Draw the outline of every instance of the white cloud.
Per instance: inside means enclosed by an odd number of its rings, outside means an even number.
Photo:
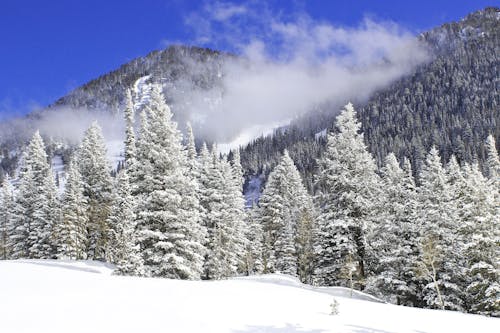
[[[206,5],[198,12],[191,14],[185,23],[194,28],[195,40],[211,47],[225,47],[243,56],[225,63],[222,90],[218,87],[208,92],[197,90],[184,96],[189,102],[193,123],[203,118],[203,131],[219,140],[232,140],[238,138],[248,128],[260,128],[267,132],[266,125],[281,124],[325,103],[341,104],[351,100],[365,100],[375,91],[386,86],[402,76],[411,72],[415,67],[428,59],[427,52],[412,34],[391,22],[376,22],[366,18],[356,27],[336,26],[328,22],[317,22],[301,11],[285,16],[270,11],[264,2],[252,1],[238,6],[238,10],[229,10],[232,6],[219,2],[214,5]],[[220,8],[226,8],[231,15],[220,15]],[[218,101],[208,107],[206,99]]]

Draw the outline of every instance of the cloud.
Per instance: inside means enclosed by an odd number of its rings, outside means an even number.
[[[6,120],[0,124],[0,141],[5,142],[10,140],[17,143],[28,140],[37,129],[45,137],[75,145],[79,144],[86,129],[96,120],[102,128],[106,140],[122,140],[124,131],[124,124],[123,117],[119,114],[108,112],[101,112],[91,111],[82,108],[77,109],[66,107],[56,107],[39,112],[35,112],[28,117],[15,117]]]
[[[195,90],[183,96],[193,123],[198,125],[200,131],[218,141],[229,141],[248,136],[248,128],[258,128],[267,133],[270,127],[285,123],[322,105],[340,105],[350,100],[363,101],[376,91],[390,84],[400,77],[413,71],[415,67],[430,58],[427,51],[417,40],[413,34],[392,22],[378,22],[365,18],[355,27],[336,26],[329,22],[317,21],[302,12],[276,13],[269,9],[265,2],[251,1],[237,6],[223,2],[205,5],[197,12],[189,14],[186,19],[186,24],[191,27],[194,34],[193,40],[206,46],[226,49],[240,55],[224,62],[222,84],[210,90]]]

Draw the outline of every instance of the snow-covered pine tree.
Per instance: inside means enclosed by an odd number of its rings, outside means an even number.
[[[186,153],[181,143],[182,137],[175,124],[172,120],[172,113],[166,104],[160,87],[155,85],[152,89],[149,104],[145,108],[146,112],[142,119],[138,157],[138,165],[143,176],[138,178],[140,191],[143,198],[138,204],[137,212],[139,239],[144,262],[145,273],[150,276],[157,276],[186,279],[199,279],[201,275],[205,249],[203,245],[205,233],[199,214],[199,205],[194,188],[193,180],[189,175]]]
[[[14,208],[14,192],[13,187],[11,184],[10,177],[6,174],[3,180],[1,192],[0,209],[0,259],[9,259],[11,250],[10,251],[9,236],[10,230],[13,228],[12,224],[14,221],[14,216],[13,212]]]
[[[104,259],[108,232],[107,220],[111,207],[111,200],[112,184],[111,171],[106,156],[106,148],[105,143],[100,126],[95,121],[86,131],[81,145],[79,149],[77,159],[80,173],[82,178],[84,190],[84,195],[87,201],[87,213],[88,221],[87,226],[88,238],[87,259]]]
[[[298,276],[298,267],[299,257],[306,255],[307,247],[307,234],[301,234],[300,244],[296,243],[298,237],[297,232],[299,223],[309,223],[312,216],[312,203],[303,184],[299,173],[287,151],[285,151],[279,163],[270,174],[259,203],[261,208],[261,221],[264,232],[264,260],[266,272],[278,272]],[[302,251],[299,256],[298,249]],[[302,227],[300,231],[306,231]]]
[[[113,194],[113,203],[111,212],[108,218],[109,233],[106,254],[106,260],[117,265],[116,273],[124,275],[143,275],[142,259],[139,252],[139,246],[136,240],[136,236],[135,201],[131,194],[129,179],[126,169],[122,169],[117,176],[115,183]]]
[[[130,89],[126,89],[126,94],[124,114],[126,130],[125,128],[125,160],[127,168],[130,170],[134,164],[136,157],[136,143],[134,127],[135,117],[134,107],[131,93]]]
[[[234,149],[236,150],[232,151],[231,167],[235,184],[236,187],[239,188],[240,192],[244,191],[243,190],[244,178],[244,174],[243,169],[241,163],[240,153],[239,149]]]
[[[382,177],[382,186],[385,192],[380,197],[376,224],[373,231],[368,237],[368,241],[376,259],[373,265],[374,275],[369,278],[367,282],[366,291],[396,304],[415,305],[418,297],[416,293],[418,280],[413,269],[418,255],[418,236],[416,222],[417,205],[415,187],[410,163],[406,158],[402,170],[394,154],[390,153],[385,160],[385,165],[381,171]]]
[[[31,222],[32,218],[27,214],[31,212],[28,208],[32,205],[34,193],[31,192],[30,186],[33,181],[33,174],[31,166],[25,165],[24,162],[27,157],[27,153],[24,152],[21,159],[21,167],[19,173],[19,180],[15,194],[15,199],[12,219],[9,231],[9,246],[11,253],[11,259],[29,258],[29,245],[28,238],[31,228]]]
[[[318,225],[315,243],[316,266],[315,271],[315,281],[322,285],[349,285],[349,280],[340,277],[343,264],[349,256],[357,263],[357,269],[353,280],[360,282],[366,277],[365,266],[367,256],[365,245],[366,230],[372,227],[372,211],[377,193],[378,177],[375,172],[376,168],[373,158],[368,152],[363,140],[363,135],[359,132],[361,125],[357,120],[353,106],[349,103],[337,118],[336,125],[339,133],[332,133],[328,135],[327,148],[319,162],[316,199],[319,207]]]
[[[239,271],[243,271],[245,264],[245,247],[244,202],[241,191],[237,183],[229,162],[225,159],[220,159],[217,155],[216,147],[213,148],[208,159],[206,148],[202,148],[201,156],[202,160],[202,174],[206,177],[203,182],[204,203],[206,211],[205,224],[208,230],[207,257],[205,264],[205,278],[212,279],[219,279],[233,276]]]
[[[494,182],[498,189],[500,186],[500,158],[499,158],[494,137],[490,134],[487,138],[486,142],[487,158],[486,164],[487,166],[487,174],[489,178]]]
[[[247,233],[246,237],[247,241],[245,261],[245,274],[250,275],[259,274],[263,272],[263,262],[262,258],[263,252],[263,233],[262,226],[260,222],[259,210],[257,206],[247,209],[247,227],[246,229]]]
[[[229,166],[229,172],[231,180],[230,186],[228,189],[228,200],[230,200],[232,218],[231,222],[233,231],[233,240],[232,244],[233,260],[237,267],[239,274],[245,271],[244,267],[245,265],[244,260],[248,239],[247,240],[248,228],[246,221],[245,200],[243,194],[244,174],[240,159],[239,149],[233,152],[231,163],[226,162]]]
[[[14,258],[39,258],[43,259],[50,258],[55,254],[53,252],[52,235],[54,225],[58,222],[56,219],[58,214],[54,214],[50,209],[57,209],[54,194],[55,185],[52,173],[47,158],[43,141],[38,131],[37,131],[31,140],[24,154],[19,179],[19,186],[15,209],[15,225],[11,239],[14,243],[13,250],[13,254]]]
[[[418,261],[422,264],[427,261],[423,259],[429,258],[428,254],[438,254],[432,257],[439,258],[434,263],[436,274],[436,282],[428,273],[426,276],[428,284],[424,287],[423,294],[424,299],[430,307],[458,310],[463,310],[462,290],[454,277],[461,275],[460,258],[460,251],[456,247],[458,243],[457,234],[457,209],[453,200],[445,171],[441,163],[441,158],[436,148],[432,147],[421,170],[420,179],[422,184],[418,189],[418,193],[420,205],[417,220],[421,229],[420,233],[423,257]]]
[[[463,195],[461,200],[460,219],[462,225],[460,229],[464,243],[463,256],[466,261],[466,302],[467,310],[473,313],[500,317],[500,282],[500,272],[498,266],[498,258],[500,258],[500,229],[498,224],[500,213],[500,207],[496,199],[498,195],[493,184],[482,175],[477,164],[471,166],[467,165],[464,167],[465,185],[462,190]]]
[[[61,259],[87,259],[87,254],[88,243],[87,224],[88,220],[87,216],[88,210],[87,203],[87,199],[84,195],[84,186],[77,163],[74,156],[67,167],[66,174],[67,174],[62,206],[62,216],[61,221],[55,230],[54,241],[57,247],[57,257]]]

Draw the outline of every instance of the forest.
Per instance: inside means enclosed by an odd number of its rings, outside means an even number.
[[[392,303],[410,306],[446,309],[500,317],[498,262],[500,238],[500,191],[500,162],[493,135],[484,137],[485,157],[484,167],[451,155],[445,165],[437,147],[430,148],[418,170],[418,183],[415,178],[415,168],[408,157],[398,160],[397,154],[388,152],[381,166],[368,150],[353,104],[347,104],[335,120],[335,130],[326,133],[324,152],[315,160],[310,185],[304,180],[286,149],[281,150],[278,164],[271,170],[261,196],[251,207],[246,207],[243,194],[244,174],[238,149],[222,156],[214,145],[209,148],[204,143],[197,149],[193,132],[189,124],[183,137],[159,86],[154,84],[148,103],[136,110],[128,90],[124,112],[126,125],[125,161],[115,176],[107,160],[105,141],[98,123],[89,128],[67,167],[63,193],[59,193],[42,136],[36,132],[22,155],[18,179],[12,181],[4,176],[0,199],[0,258],[5,259],[84,259],[105,261],[117,266],[116,274],[151,277],[216,280],[242,275],[281,273],[298,277],[303,282],[318,286],[344,286],[365,291]],[[135,113],[140,113],[140,123],[135,125]]]

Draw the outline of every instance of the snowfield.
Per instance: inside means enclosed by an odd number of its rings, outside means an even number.
[[[87,261],[21,260],[17,261],[0,261],[0,329],[1,333],[20,332],[92,332],[193,332],[197,333],[222,332],[245,333],[249,332],[294,333],[346,332],[357,333],[365,332],[382,333],[481,332],[500,332],[500,319],[464,314],[455,312],[409,308],[382,303],[367,294],[355,293],[351,299],[346,288],[316,288],[303,285],[291,277],[278,275],[238,278],[221,281],[186,281],[112,276],[113,267],[102,263]],[[333,296],[339,303],[339,315],[330,315]]]

